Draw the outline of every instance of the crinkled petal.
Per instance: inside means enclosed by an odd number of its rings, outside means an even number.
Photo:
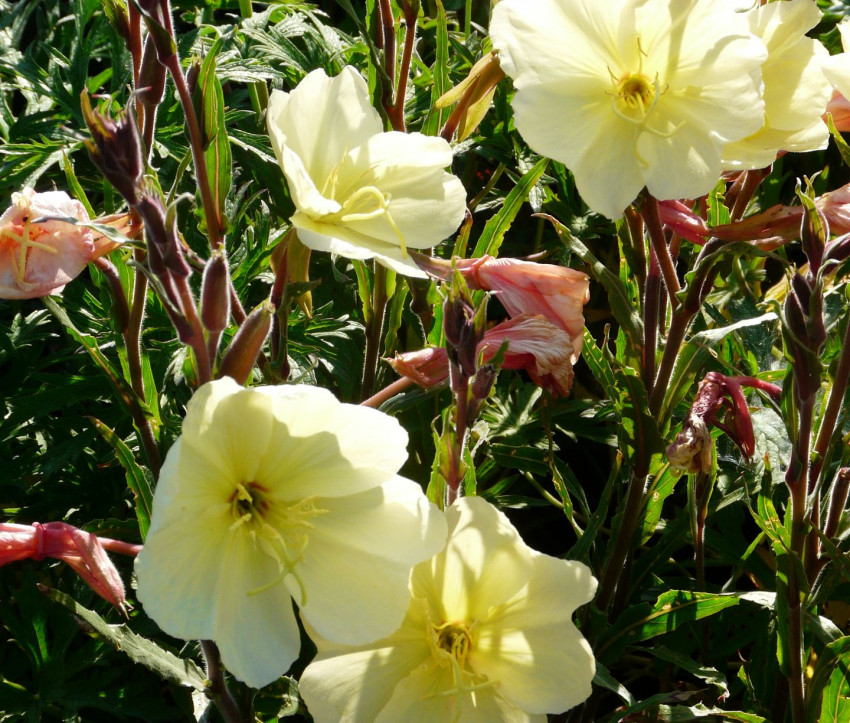
[[[394,418],[370,408],[338,402],[328,390],[302,385],[263,387],[272,400],[272,410],[277,423],[273,426],[266,450],[258,462],[255,479],[264,481],[275,499],[294,500],[312,496],[331,497],[354,494],[380,485],[392,478],[406,460],[407,433]]]
[[[456,688],[450,666],[440,666],[430,659],[397,684],[391,698],[376,719],[374,723],[429,723],[455,721],[466,723],[545,723],[546,715],[531,715],[521,710],[500,695],[497,688],[486,686],[473,692],[453,693]]]
[[[273,425],[272,404],[268,396],[242,387],[228,376],[220,380],[201,386],[188,403],[182,434],[185,446],[193,448],[199,457],[205,457],[214,462],[229,481],[245,483],[256,480],[259,462],[269,447]]]
[[[332,645],[321,639],[316,640],[320,653],[306,668],[299,681],[299,692],[307,703],[309,711],[316,723],[373,723],[391,696],[397,684],[425,661],[431,659],[431,652],[422,626],[423,620],[419,614],[414,621],[408,615],[402,627],[392,635],[368,645],[356,647]]]
[[[251,537],[238,529],[231,532],[232,541],[224,547],[221,562],[222,571],[214,598],[216,602],[215,627],[213,638],[220,649],[223,663],[234,676],[255,689],[269,684],[281,676],[299,656],[300,636],[289,592],[284,585],[278,584],[257,592],[279,577],[279,569],[276,561],[259,550]]]
[[[280,162],[284,162],[280,150],[286,146],[301,160],[308,176],[321,188],[348,150],[366,142],[368,138],[383,131],[380,116],[370,104],[368,88],[362,77],[352,66],[346,66],[339,75],[329,78],[323,69],[316,69],[307,75],[290,94],[279,92],[271,95],[267,117],[267,124],[273,146]]]
[[[413,565],[436,554],[445,544],[446,532],[445,520],[434,505],[427,501],[417,484],[399,477],[377,488],[346,497],[316,499],[316,507],[326,512],[313,518],[307,547],[296,570],[306,592],[306,600],[301,601],[301,614],[322,637],[341,644],[358,645],[388,635],[401,624],[409,604],[408,582]],[[297,601],[300,595],[296,581],[289,577],[286,581]]]
[[[574,610],[591,599],[596,589],[596,582],[587,566],[575,561],[566,561],[534,553],[534,572],[528,584],[513,599],[492,611],[490,615],[477,629],[476,641],[470,652],[469,662],[472,669],[492,681],[499,681],[500,693],[524,710],[539,713],[559,713],[574,707],[589,697],[595,670],[595,660],[589,645],[570,619]]]
[[[398,246],[399,238],[388,219],[394,222],[406,246],[413,248],[425,248],[436,245],[455,231],[463,219],[466,209],[466,192],[459,179],[443,170],[452,163],[451,148],[445,140],[416,133],[408,134],[392,132],[377,135],[350,152],[339,174],[338,199],[347,197],[358,189],[371,186],[379,190],[389,201],[389,217],[382,215],[367,219],[347,221],[346,226],[363,236]]]
[[[717,182],[721,171],[721,152],[723,145],[717,137],[687,122],[674,136],[665,137],[651,134],[643,134],[638,144],[638,153],[645,163],[645,179],[648,190],[658,199],[696,198],[710,191]]]
[[[449,540],[445,550],[429,562],[415,568],[411,580],[414,595],[433,601],[433,607],[441,613],[445,620],[471,620],[485,617],[490,607],[506,601],[525,585],[532,574],[533,566],[530,551],[503,513],[480,497],[462,497],[445,511],[449,529]]]

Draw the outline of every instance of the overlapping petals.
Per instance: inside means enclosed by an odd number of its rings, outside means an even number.
[[[759,68],[767,56],[763,43],[751,33],[743,16],[710,0],[504,0],[495,6],[489,32],[503,68],[513,79],[517,91],[513,101],[516,127],[533,150],[566,164],[573,173],[579,192],[591,209],[616,220],[645,185],[658,199],[693,198],[708,192],[719,178],[723,144],[743,138],[762,128],[764,115]]]
[[[86,223],[90,220],[82,205],[61,191],[38,193],[27,187],[23,192],[12,194],[12,205],[0,217],[0,298],[13,299],[29,299],[60,293],[67,283],[80,274],[89,262],[97,255],[92,233],[89,229],[60,220],[41,220],[47,217],[71,218]]]
[[[359,644],[387,634],[401,622],[407,602],[407,581],[412,565],[436,553],[445,540],[445,523],[416,485],[395,475],[406,456],[407,435],[395,420],[372,409],[341,404],[327,391],[303,385],[244,389],[227,378],[202,386],[189,403],[182,435],[168,453],[155,495],[152,525],[143,551],[137,560],[138,596],[148,614],[169,634],[188,639],[212,639],[218,643],[223,661],[234,676],[258,688],[282,675],[298,655],[299,635],[290,600],[294,598],[305,620],[324,635]]]
[[[591,649],[570,620],[575,609],[591,599],[597,585],[586,566],[536,553],[525,545],[507,518],[481,498],[462,498],[446,511],[450,535],[446,549],[429,561],[417,565],[412,572],[410,605],[403,625],[389,637],[365,646],[339,646],[316,636],[319,654],[302,675],[301,690],[316,723],[352,723],[410,721],[545,721],[545,713],[565,711],[588,697],[595,666]]]
[[[456,230],[465,214],[465,191],[459,179],[443,170],[452,164],[452,150],[445,140],[416,133],[384,132],[379,114],[370,105],[367,85],[355,69],[348,67],[331,79],[321,69],[310,72],[291,93],[273,92],[268,109],[268,129],[273,147],[287,179],[296,211],[291,220],[301,242],[313,249],[327,251],[353,259],[374,259],[404,275],[424,277],[406,251],[434,246]]]

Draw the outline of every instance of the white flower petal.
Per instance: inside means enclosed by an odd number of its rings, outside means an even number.
[[[375,258],[388,267],[407,276],[427,278],[427,275],[416,266],[409,254],[404,254],[399,246],[383,243],[336,224],[330,224],[312,221],[303,214],[297,213],[290,220],[297,229],[299,239],[306,246],[315,250],[326,251],[349,259],[364,260]]]
[[[272,93],[267,114],[267,125],[278,160],[283,162],[278,149],[286,146],[299,157],[310,178],[321,182],[329,178],[347,151],[366,142],[369,138],[384,131],[379,113],[371,106],[368,87],[360,74],[351,66],[346,66],[339,75],[330,79],[322,68],[308,73],[291,93]]]
[[[527,586],[509,602],[492,611],[490,616],[478,627],[476,641],[470,652],[470,664],[476,673],[486,675],[489,680],[498,682],[501,693],[523,710],[540,713],[558,713],[569,709],[585,700],[591,694],[591,682],[595,673],[595,661],[590,647],[570,619],[574,610],[591,599],[596,589],[596,581],[587,567],[581,563],[561,560],[540,554],[534,554],[535,571]]]
[[[446,549],[431,561],[415,568],[411,580],[414,595],[440,600],[446,620],[480,619],[486,616],[490,607],[506,601],[525,585],[532,573],[533,565],[530,552],[504,514],[479,497],[462,497],[446,510],[449,538]]]
[[[226,547],[221,562],[223,571],[214,598],[216,602],[216,618],[213,638],[219,647],[224,665],[237,678],[252,687],[259,688],[271,683],[283,674],[298,657],[300,646],[300,635],[288,591],[284,585],[278,584],[258,592],[279,576],[278,566],[272,558],[258,550],[248,535],[236,529],[232,543]]]
[[[326,512],[313,518],[308,544],[297,570],[308,597],[301,606],[301,614],[320,635],[336,643],[357,645],[388,635],[401,624],[409,604],[408,582],[412,565],[437,553],[445,543],[445,520],[436,507],[426,500],[418,485],[402,478],[396,478],[380,487],[347,497],[318,499],[315,505]],[[287,578],[287,584],[298,601],[299,590],[294,580]]]
[[[498,690],[490,686],[471,692],[451,694],[455,686],[451,667],[438,665],[434,660],[429,660],[397,684],[391,698],[376,719],[374,723],[448,723],[452,721],[462,721],[466,723],[545,723],[546,716],[531,715],[521,710],[498,694]]]
[[[451,148],[445,140],[416,133],[409,134],[390,132],[373,136],[364,144],[351,151],[339,177],[338,193],[342,198],[351,194],[359,188],[370,186],[377,188],[389,199],[389,215],[347,222],[346,226],[358,233],[390,245],[398,245],[398,235],[389,222],[390,217],[400,232],[407,247],[417,249],[431,246],[452,234],[463,220],[466,210],[466,192],[460,180],[443,169],[452,163]]]
[[[258,480],[266,480],[274,496],[288,500],[314,496],[329,497],[354,494],[380,485],[392,478],[406,460],[408,436],[397,420],[374,409],[350,404],[341,404],[326,390],[301,385],[266,388],[277,391],[273,398],[273,413],[279,424],[274,426],[265,452],[259,461],[256,476]]]
[[[307,704],[311,715],[317,723],[373,723],[391,696],[396,685],[413,670],[432,657],[422,627],[423,619],[415,620],[407,618],[403,626],[391,636],[368,645],[357,647],[337,647],[315,638],[319,651],[318,655],[306,668],[299,681],[299,691]]]
[[[189,402],[182,432],[184,444],[197,450],[198,454],[216,462],[221,470],[237,482],[248,482],[255,479],[259,460],[268,448],[271,436],[273,420],[270,401],[267,397],[242,387],[228,376],[213,383],[201,386]]]

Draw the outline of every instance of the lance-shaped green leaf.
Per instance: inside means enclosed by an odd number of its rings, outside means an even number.
[[[180,658],[160,647],[153,642],[133,632],[125,625],[110,625],[96,613],[80,605],[69,596],[55,589],[44,588],[43,592],[50,599],[66,608],[87,624],[108,643],[118,650],[126,654],[134,661],[144,666],[162,678],[201,691],[206,689],[204,673],[192,660]]]
[[[522,206],[548,166],[550,160],[542,158],[525,174],[508,194],[502,207],[486,224],[476,245],[473,256],[479,258],[485,255],[497,256],[505,234],[512,224]]]
[[[223,45],[224,37],[218,37],[209,50],[200,67],[193,95],[193,103],[198,120],[207,168],[208,179],[214,201],[216,205],[215,214],[220,221],[224,220],[225,201],[230,190],[232,177],[232,163],[230,143],[225,122],[225,106],[221,84],[216,73],[216,58]]]
[[[146,537],[150,524],[152,509],[152,491],[151,480],[146,471],[137,462],[131,450],[113,430],[101,421],[93,417],[88,417],[100,434],[114,450],[119,461],[125,470],[128,487],[133,494],[139,528],[142,540]]]
[[[846,723],[850,718],[850,636],[845,636],[825,647],[819,656],[808,690],[807,723]]]
[[[741,602],[737,596],[725,594],[717,594],[678,590],[672,590],[661,594],[654,604],[644,603],[629,608],[617,619],[615,623],[600,639],[597,646],[597,657],[604,662],[618,661],[627,646],[671,632],[684,625],[716,614]]]
[[[571,233],[569,229],[553,217],[545,214],[537,215],[550,221],[562,242],[588,265],[595,279],[604,286],[607,293],[612,312],[615,318],[627,335],[630,343],[634,349],[640,348],[643,340],[643,324],[638,312],[633,306],[630,300],[630,296],[621,281],[618,275],[609,269],[579,240]]]

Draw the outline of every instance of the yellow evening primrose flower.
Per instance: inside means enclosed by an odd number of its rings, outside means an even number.
[[[616,220],[645,186],[658,199],[693,198],[709,192],[721,174],[721,150],[726,143],[744,138],[763,126],[764,113],[759,67],[768,55],[762,42],[749,31],[745,18],[713,0],[502,0],[494,8],[489,31],[504,71],[513,79],[516,90],[513,103],[516,128],[533,150],[565,164],[573,174],[580,194],[591,209]]]
[[[808,0],[789,0],[756,7],[745,14],[751,32],[762,39],[768,51],[768,57],[761,69],[764,84],[765,122],[759,131],[741,140],[726,145],[723,150],[723,168],[733,170],[760,169],[771,164],[780,150],[802,152],[825,148],[830,134],[822,118],[833,89],[822,71],[823,61],[830,56],[820,41],[805,36],[820,20],[822,15],[816,4]]]
[[[408,578],[413,565],[434,555],[445,543],[446,524],[436,507],[427,501],[418,485],[395,474],[406,459],[407,434],[394,419],[376,410],[338,402],[327,390],[303,385],[245,388],[226,378],[201,386],[189,402],[181,434],[166,457],[154,498],[152,523],[143,549],[137,559],[138,597],[148,615],[168,634],[185,639],[212,639],[218,644],[224,664],[235,677],[256,688],[269,684],[285,672],[298,655],[300,638],[292,604],[293,597],[305,621],[330,639],[358,645],[388,634],[402,622],[408,602]]]
[[[272,146],[284,172],[296,210],[290,220],[302,242],[310,248],[334,253],[351,259],[375,259],[386,266],[408,276],[425,277],[406,251],[435,246],[458,228],[466,212],[466,194],[460,179],[443,170],[452,164],[452,149],[445,140],[416,133],[384,132],[380,115],[371,105],[367,84],[355,69],[347,65],[339,75],[330,79],[321,68],[310,72],[291,93],[272,92],[266,118]]]
[[[850,98],[850,17],[845,17],[837,26],[841,37],[843,52],[826,58],[823,63],[823,72],[833,87],[846,98]]]
[[[446,548],[431,560],[415,566],[411,575],[411,601],[404,623],[394,634],[376,642],[358,647],[333,644],[314,635],[319,654],[303,673],[299,689],[316,723],[449,723],[457,720],[466,723],[546,723],[546,712],[559,713],[575,706],[589,697],[596,664],[590,647],[570,619],[575,609],[592,599],[597,584],[588,567],[579,562],[562,560],[530,550],[504,515],[480,497],[459,498],[446,512],[450,536]]]

